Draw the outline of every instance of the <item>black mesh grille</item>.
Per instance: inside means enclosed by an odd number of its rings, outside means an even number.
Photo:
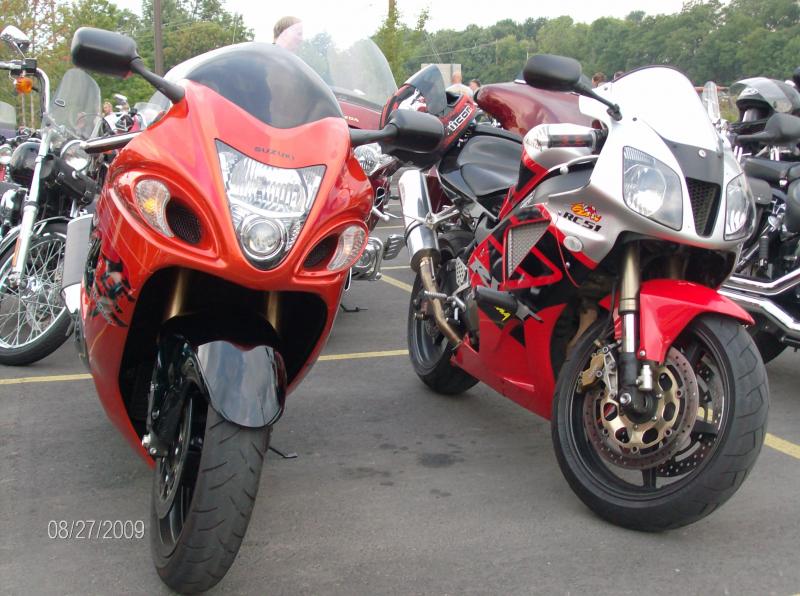
[[[170,201],[167,206],[166,212],[166,216],[169,227],[175,235],[190,244],[196,244],[200,242],[201,236],[201,225],[196,215],[188,208],[174,201]]]
[[[329,257],[335,249],[337,241],[337,237],[330,236],[317,244],[308,255],[304,263],[304,268],[313,268],[319,265]]]
[[[719,205],[720,191],[720,186],[716,184],[691,178],[686,179],[690,197],[694,219],[695,227],[699,235],[704,236],[708,236],[712,233],[715,223]]]

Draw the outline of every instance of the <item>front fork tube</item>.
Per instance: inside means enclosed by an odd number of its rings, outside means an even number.
[[[642,390],[652,390],[652,379],[646,379],[644,374],[640,377],[639,364],[637,353],[639,342],[638,332],[639,324],[639,293],[641,284],[639,243],[632,242],[626,245],[622,263],[621,286],[619,306],[619,313],[622,324],[621,330],[620,371],[620,404],[635,411],[644,411],[646,407],[646,398]]]
[[[23,205],[21,222],[12,260],[12,271],[11,280],[17,284],[22,282],[24,269],[26,264],[34,226],[39,212],[40,177],[43,161],[47,154],[50,141],[51,134],[48,130],[41,142],[36,159],[31,186],[28,196]]]

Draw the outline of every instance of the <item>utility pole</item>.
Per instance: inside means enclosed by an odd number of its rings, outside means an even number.
[[[153,16],[154,38],[155,68],[156,75],[164,75],[163,40],[162,35],[162,0],[153,0]]]

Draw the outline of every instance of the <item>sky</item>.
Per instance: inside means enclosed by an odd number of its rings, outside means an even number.
[[[412,26],[418,14],[426,7],[430,9],[429,31],[444,29],[462,30],[471,24],[486,26],[507,18],[520,22],[528,18],[570,16],[576,21],[589,22],[603,16],[624,17],[632,11],[641,10],[649,14],[673,13],[680,11],[684,0],[552,0],[544,2],[540,0],[494,0],[488,1],[464,0],[396,0],[404,22]],[[370,36],[377,28],[387,12],[388,0],[346,0],[338,2],[319,0],[293,0],[289,2],[277,2],[269,0],[224,0],[227,10],[243,14],[246,25],[254,29],[256,41],[272,42],[272,26],[281,16],[292,15],[305,19],[324,20],[329,30],[344,29]],[[121,7],[140,13],[141,0],[113,0]]]

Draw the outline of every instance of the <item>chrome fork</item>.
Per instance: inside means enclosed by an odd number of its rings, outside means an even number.
[[[22,283],[34,227],[39,209],[40,179],[42,164],[47,154],[51,136],[51,131],[47,131],[40,144],[35,163],[34,171],[30,190],[26,199],[23,204],[22,217],[12,260],[12,270],[9,276],[9,282],[13,287],[17,287]]]

